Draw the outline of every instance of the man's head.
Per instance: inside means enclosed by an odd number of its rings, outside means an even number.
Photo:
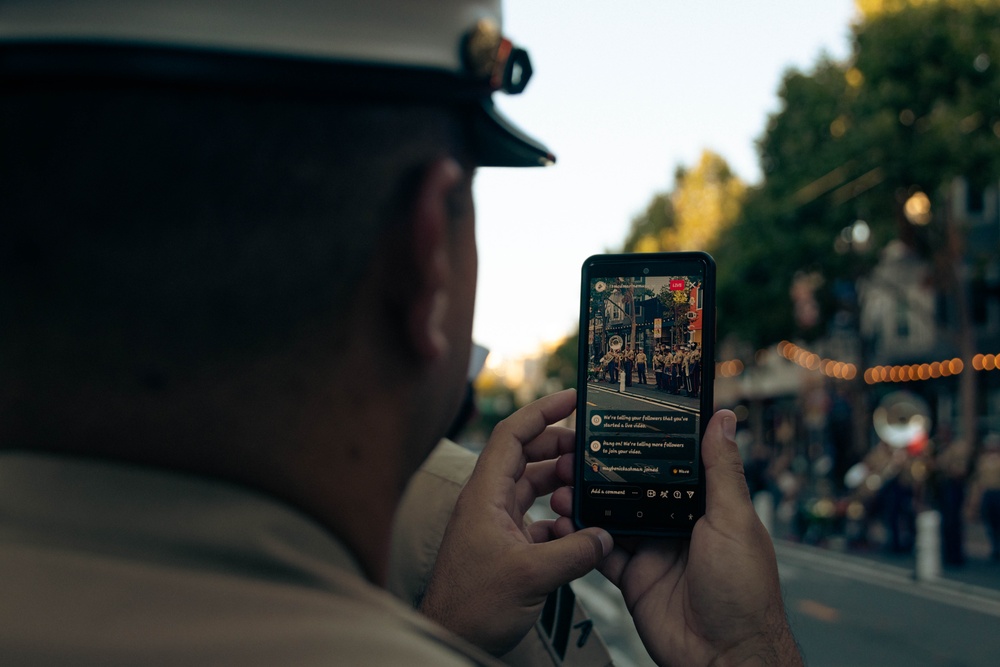
[[[144,0],[122,5],[93,0],[61,3],[13,2],[0,6],[0,209],[0,302],[7,325],[0,332],[0,419],[3,445],[115,457],[233,478],[284,495],[336,525],[336,503],[366,487],[374,504],[392,508],[407,478],[455,417],[466,387],[476,273],[472,177],[477,166],[542,164],[552,158],[543,147],[511,129],[492,107],[492,90],[519,87],[531,72],[525,56],[500,37],[497,4],[454,0],[440,3],[193,2]],[[327,498],[316,498],[319,481],[328,482]]]

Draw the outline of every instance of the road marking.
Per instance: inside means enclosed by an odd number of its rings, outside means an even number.
[[[796,609],[801,613],[821,621],[829,623],[834,623],[838,621],[840,616],[838,610],[813,600],[804,599],[797,602]]]
[[[814,547],[777,541],[774,545],[779,561],[784,565],[792,565],[879,586],[918,597],[1000,618],[1000,591],[989,588],[942,579],[935,581],[916,581],[911,570],[843,553],[833,553]]]

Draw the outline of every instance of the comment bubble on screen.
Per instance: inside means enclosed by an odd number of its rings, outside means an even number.
[[[648,460],[692,460],[695,455],[695,442],[693,437],[678,436],[661,438],[653,438],[631,437],[618,435],[608,436],[594,435],[589,438],[588,447],[592,455],[607,458],[639,459]]]
[[[595,410],[590,413],[590,428],[594,432],[683,434],[690,434],[696,431],[697,417],[692,414],[678,411],[650,410],[646,411],[624,410]]]

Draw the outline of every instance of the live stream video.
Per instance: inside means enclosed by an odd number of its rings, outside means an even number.
[[[588,320],[588,380],[585,387],[587,411],[584,480],[591,484],[696,484],[698,472],[703,287],[700,276],[597,277],[591,280]]]

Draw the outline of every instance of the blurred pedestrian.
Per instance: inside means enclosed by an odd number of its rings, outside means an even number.
[[[939,445],[933,459],[933,489],[935,500],[941,514],[941,533],[942,561],[945,565],[960,566],[965,562],[964,541],[965,537],[963,513],[966,499],[966,490],[971,460],[971,449],[965,439],[952,439],[947,428],[942,428],[935,442]]]
[[[1000,434],[990,432],[983,440],[982,450],[976,461],[970,482],[969,504],[967,515],[972,516],[978,513],[985,527],[990,540],[990,557],[994,560],[1000,560]]]
[[[887,538],[882,547],[891,554],[904,554],[911,553],[915,544],[916,530],[916,518],[913,480],[910,467],[910,456],[904,448],[896,448],[880,440],[864,459],[866,463],[880,484],[871,501],[871,512],[880,519],[887,533]]]

